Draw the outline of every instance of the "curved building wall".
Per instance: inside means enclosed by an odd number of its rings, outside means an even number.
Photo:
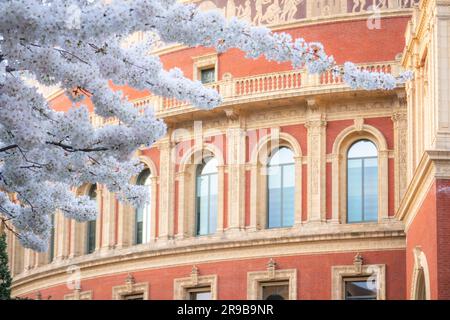
[[[202,69],[213,67],[215,80],[211,85],[222,94],[225,103],[211,111],[201,111],[183,102],[155,97],[148,92],[139,92],[130,88],[121,88],[138,107],[151,104],[168,125],[168,134],[149,149],[141,150],[138,155],[151,172],[150,242],[134,246],[134,209],[119,202],[100,185],[97,191],[99,214],[96,226],[95,252],[85,255],[87,227],[56,214],[55,225],[54,255],[38,254],[22,249],[13,237],[9,237],[11,265],[14,274],[13,295],[37,299],[121,299],[137,295],[145,299],[180,299],[189,297],[191,290],[208,287],[214,299],[261,299],[266,284],[281,283],[287,286],[287,299],[343,299],[345,281],[376,276],[378,299],[406,299],[406,240],[403,223],[394,217],[406,186],[406,109],[404,87],[388,92],[367,92],[351,90],[340,80],[327,76],[311,76],[300,70],[293,70],[289,64],[277,64],[264,59],[248,60],[236,49],[218,55],[211,49],[170,46],[157,49],[166,68],[179,67],[189,78],[200,79]],[[380,13],[375,13],[381,29],[369,29],[368,22],[375,12],[353,10],[353,1],[298,1],[298,9],[292,20],[282,22],[272,17],[271,27],[311,41],[320,41],[339,63],[350,60],[367,69],[396,73],[400,71],[400,58],[405,44],[404,35],[411,12],[409,8],[399,8],[397,1],[381,1]],[[358,140],[370,140],[376,145],[378,153],[377,191],[378,195],[376,222],[347,223],[347,150]],[[264,162],[276,146],[289,147],[294,155],[294,222],[292,227],[267,229],[267,195]],[[195,167],[203,156],[214,156],[217,160],[217,231],[210,235],[195,236]],[[202,1],[201,8],[219,7],[232,12],[246,3],[237,1]],[[57,93],[49,98],[55,109],[66,110],[71,106],[63,94]],[[276,1],[270,1],[262,8],[276,12]],[[93,123],[100,125],[106,123],[93,115]],[[252,12],[256,12],[255,1],[251,1]]]

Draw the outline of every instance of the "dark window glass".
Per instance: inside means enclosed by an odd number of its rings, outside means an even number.
[[[270,228],[289,227],[293,226],[294,222],[295,176],[294,159],[292,151],[289,149],[284,147],[277,150],[270,159],[268,167],[267,188],[268,216],[267,227]]]
[[[211,292],[209,288],[204,288],[206,289],[195,289],[189,292],[189,300],[211,300]]]
[[[200,71],[201,75],[201,81],[204,85],[205,84],[211,83],[215,81],[215,68],[208,68]]]
[[[196,231],[197,235],[205,235],[214,233],[216,231],[217,221],[217,210],[218,212],[217,203],[218,188],[217,165],[217,160],[214,158],[208,158],[203,161],[203,163],[197,167],[196,184],[196,215],[197,229]]]
[[[288,300],[289,298],[289,284],[284,282],[280,282],[282,283],[271,283],[263,284],[262,287],[262,294],[263,300]]]
[[[151,199],[144,204],[136,208],[135,215],[135,244],[140,244],[149,242],[150,236]],[[146,186],[148,189],[148,193],[151,197],[151,175],[149,169],[145,169],[140,174],[137,179],[137,185]]]
[[[96,220],[92,220],[87,222],[87,233],[86,250],[87,254],[89,254],[95,251],[96,243]],[[88,196],[89,196],[91,200],[96,201],[97,199],[97,187],[96,185],[92,185],[89,191]]]
[[[349,223],[356,222],[366,222],[377,221],[378,215],[378,155],[376,147],[371,141],[365,140],[361,140],[352,145],[348,152],[347,161],[347,220]]]
[[[345,300],[377,300],[376,282],[372,281],[368,281],[369,280],[365,279],[360,280],[345,280]]]
[[[123,300],[144,300],[144,295],[142,294],[129,294],[131,295],[127,295],[123,296]]]

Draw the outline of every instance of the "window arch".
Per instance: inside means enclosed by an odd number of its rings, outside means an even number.
[[[302,151],[297,139],[289,134],[278,130],[271,130],[270,134],[265,135],[260,139],[251,152],[249,161],[250,173],[250,213],[249,230],[256,230],[267,229],[269,226],[268,220],[269,202],[268,182],[269,178],[268,172],[270,164],[276,165],[276,159],[280,157],[274,155],[279,151],[286,148],[283,152],[289,153],[289,162],[293,163],[292,177],[294,184],[292,202],[294,214],[293,215],[293,224],[290,226],[300,226],[302,222],[302,189],[303,179],[302,175],[303,167],[302,169],[304,159],[302,155]],[[285,160],[282,164],[288,164]]]
[[[295,207],[294,209],[295,197],[295,164],[293,151],[286,147],[282,147],[274,150],[269,160],[267,174],[267,228],[290,227],[294,225]]]
[[[375,148],[377,153],[377,170],[378,174],[377,179],[377,215],[376,220],[380,222],[389,221],[389,161],[391,150],[389,150],[387,142],[383,133],[373,126],[364,123],[364,119],[355,119],[354,125],[347,127],[338,134],[333,145],[333,152],[331,156],[332,166],[332,184],[331,188],[332,192],[332,217],[331,221],[334,223],[348,223],[348,208],[348,158],[350,149],[358,142],[363,140],[370,141]],[[357,148],[349,154],[356,155]]]
[[[96,248],[96,226],[97,228],[96,220],[92,220],[87,222],[86,231],[86,253],[89,254],[94,252]],[[95,184],[89,188],[88,195],[91,200],[96,201],[97,201],[97,185]]]
[[[373,142],[365,139],[354,142],[350,147],[347,153],[347,222],[351,223],[362,222],[372,222],[378,220],[378,150]]]
[[[150,199],[147,199],[148,201],[135,209],[135,222],[134,243],[137,244],[147,243],[150,241],[151,225],[151,211],[152,203],[151,205],[152,187],[151,174],[150,170],[146,167],[139,175],[136,182],[137,185],[144,186],[147,188]]]
[[[218,163],[216,157],[210,157],[208,158],[204,158],[201,164],[197,166],[196,175],[196,235],[205,235],[215,233],[217,228],[218,204]]]

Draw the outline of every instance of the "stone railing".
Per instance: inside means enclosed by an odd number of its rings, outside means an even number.
[[[335,78],[329,73],[318,75],[312,75],[303,70],[293,70],[288,71],[237,78],[233,78],[230,74],[225,74],[222,80],[207,86],[214,88],[221,94],[223,101],[222,106],[234,105],[251,101],[259,101],[275,99],[279,98],[292,97],[338,91],[350,91],[351,89],[343,82],[341,78]],[[139,108],[144,108],[149,106],[153,107],[157,116],[163,118],[172,116],[188,112],[194,112],[199,109],[186,102],[180,101],[173,98],[165,98],[154,96],[149,96],[132,102]],[[400,66],[396,61],[380,63],[359,65],[359,68],[374,71],[391,73],[396,76],[400,73]],[[114,123],[114,119],[103,120],[92,114],[92,121],[97,126]]]

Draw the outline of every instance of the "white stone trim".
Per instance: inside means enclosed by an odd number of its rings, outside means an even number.
[[[218,294],[218,275],[199,275],[198,269],[194,266],[192,271],[190,277],[174,279],[174,300],[189,300],[189,290],[198,288],[209,287],[211,292],[211,300],[217,300]]]
[[[383,134],[375,127],[365,124],[358,125],[355,121],[355,124],[345,129],[337,136],[333,145],[332,162],[332,221],[339,223],[346,223],[347,219],[347,191],[346,193],[347,185],[346,179],[347,171],[347,153],[352,144],[359,140],[370,140],[376,145],[378,154],[378,222],[389,219],[389,172],[388,168],[389,152],[386,140]]]
[[[386,300],[386,266],[382,264],[362,265],[362,258],[359,264],[355,261],[353,265],[333,266],[331,271],[332,275],[332,300],[341,300],[345,299],[344,282],[346,278],[354,278],[356,279],[364,277],[369,277],[369,280],[377,280],[377,300]]]
[[[425,296],[426,300],[431,300],[431,295],[430,276],[428,264],[427,259],[425,254],[420,247],[413,248],[414,260],[414,267],[411,285],[410,300],[418,300],[418,291],[420,288],[418,283],[419,279],[420,273],[423,273],[425,290]]]
[[[296,226],[300,226],[302,222],[302,163],[303,159],[302,152],[299,142],[294,137],[287,133],[278,131],[280,129],[272,128],[270,133],[261,138],[253,149],[251,154],[249,166],[250,166],[250,223],[249,230],[260,230],[266,228],[267,210],[267,183],[266,166],[272,151],[280,147],[286,147],[293,151],[295,172],[295,196],[294,213],[295,217],[294,222]]]
[[[201,81],[201,77],[200,74],[202,70],[210,68],[214,68],[215,72],[215,82],[219,81],[218,80],[218,56],[217,52],[212,54],[204,55],[203,56],[193,57],[193,78],[194,82],[196,80]]]
[[[218,207],[217,226],[216,233],[223,232],[224,212],[224,179],[225,173],[223,153],[213,144],[204,143],[200,145],[195,145],[188,150],[181,160],[177,174],[178,186],[178,231],[177,238],[182,239],[195,236],[196,219],[195,218],[196,213],[195,204],[195,186],[196,170],[197,166],[206,155],[212,155],[218,161]]]
[[[297,269],[291,269],[275,270],[276,266],[275,262],[271,259],[268,266],[267,270],[263,271],[249,272],[247,274],[247,300],[262,300],[262,288],[264,283],[279,282],[284,281],[288,282],[289,286],[289,300],[297,300]]]

